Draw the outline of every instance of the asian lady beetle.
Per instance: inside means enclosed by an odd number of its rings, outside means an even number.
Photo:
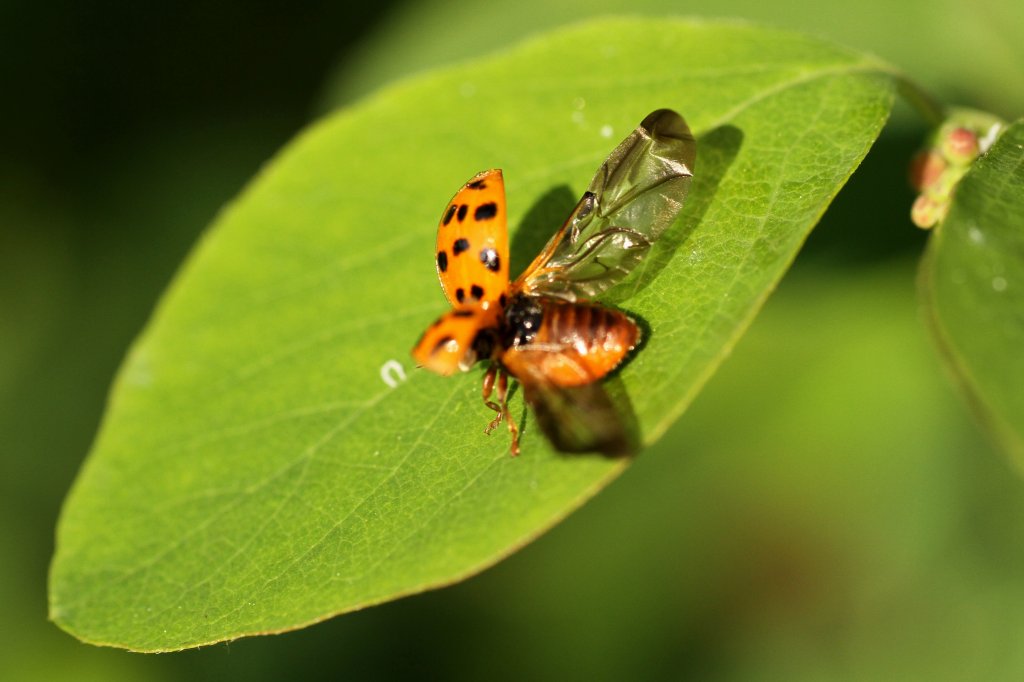
[[[505,419],[511,434],[511,454],[519,454],[519,432],[508,410],[508,375],[518,379],[542,429],[557,449],[569,452],[595,451],[618,455],[630,449],[623,421],[599,383],[638,343],[641,331],[628,315],[590,300],[622,280],[645,256],[652,244],[677,217],[691,183],[697,144],[684,119],[674,111],[663,109],[651,113],[607,157],[568,219],[521,276],[510,283],[508,234],[503,176],[499,168],[478,173],[459,190],[445,208],[438,228],[435,264],[442,288],[453,309],[436,321],[422,336],[411,353],[419,365],[444,376],[469,369],[478,361],[491,361],[483,381],[483,402],[497,414],[485,430],[488,434]],[[497,402],[490,400],[496,388]]]

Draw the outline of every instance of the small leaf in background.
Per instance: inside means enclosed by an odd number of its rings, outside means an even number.
[[[980,157],[959,183],[947,219],[936,228],[922,271],[922,289],[935,334],[946,360],[963,385],[982,420],[1006,450],[1013,454],[1019,464],[1024,464],[1024,123],[1019,121],[1008,127],[984,156]]]
[[[651,443],[679,416],[738,339],[791,262],[804,239],[876,138],[891,109],[894,86],[885,66],[863,55],[796,35],[735,24],[609,19],[539,37],[500,56],[406,81],[314,126],[290,145],[218,220],[183,268],[119,372],[100,434],[63,510],[51,576],[51,615],[58,624],[86,641],[148,651],[172,650],[253,634],[285,630],[470,576],[515,550],[573,510],[624,469],[624,461],[556,455],[527,415],[520,458],[509,458],[507,438],[482,434],[490,415],[480,402],[478,372],[445,379],[414,369],[407,353],[420,333],[445,308],[432,263],[435,225],[452,191],[479,169],[502,166],[506,177],[514,272],[522,268],[563,219],[603,158],[649,111],[666,106],[682,112],[698,137],[697,173],[682,218],[662,237],[640,268],[607,298],[648,325],[647,343],[617,378],[633,405],[643,441]],[[520,420],[525,412],[517,392],[511,408]]]

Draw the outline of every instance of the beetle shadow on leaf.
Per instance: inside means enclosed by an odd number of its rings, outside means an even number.
[[[641,442],[637,418],[627,391],[618,374],[597,382],[568,387],[528,387],[523,390],[528,406],[519,422],[523,435],[535,425],[552,445],[564,455],[596,454],[611,458],[630,457],[637,454]]]
[[[549,190],[534,203],[522,219],[511,240],[510,247],[511,268],[510,273],[514,273],[513,278],[523,271],[542,250],[547,243],[564,223],[577,204],[579,197],[574,196],[568,185],[559,185]]]
[[[611,289],[601,300],[619,305],[651,284],[672,259],[677,251],[700,225],[708,209],[712,204],[722,182],[736,158],[742,145],[744,135],[740,129],[731,125],[724,125],[713,129],[697,137],[697,156],[692,184],[680,216],[652,247],[644,262],[627,279]]]
[[[618,450],[602,453],[609,457],[627,457],[636,455],[639,451],[642,441],[637,417],[631,399],[624,383],[617,372],[603,380],[602,385],[620,423],[621,433],[620,446]]]

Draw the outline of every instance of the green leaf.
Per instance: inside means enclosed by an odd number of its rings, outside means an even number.
[[[792,260],[801,242],[875,139],[890,110],[894,87],[886,67],[862,55],[799,36],[741,25],[658,20],[608,20],[553,33],[492,58],[406,81],[314,126],[288,147],[219,219],[179,274],[118,375],[99,436],[63,510],[51,576],[51,617],[82,640],[146,651],[173,650],[251,634],[280,631],[464,578],[501,559],[558,521],[622,471],[626,461],[552,453],[527,415],[520,458],[509,458],[507,433],[482,434],[492,414],[481,404],[479,372],[444,379],[413,368],[407,352],[422,330],[445,309],[432,260],[436,221],[453,191],[480,168],[503,166],[509,195],[513,269],[522,268],[557,226],[610,149],[653,109],[669,106],[683,113],[698,136],[696,176],[682,217],[610,299],[644,322],[648,341],[615,381],[631,400],[641,436],[651,443],[676,419],[731,348]],[[380,372],[398,362],[407,378],[391,387]],[[517,391],[511,409],[521,421],[525,410]]]
[[[922,289],[936,338],[950,367],[962,384],[981,419],[1005,449],[1015,457],[1018,464],[1024,464],[1024,122],[1019,121],[1009,126],[988,152],[977,161],[959,183],[947,218],[936,230],[930,242],[928,257],[922,266]]]

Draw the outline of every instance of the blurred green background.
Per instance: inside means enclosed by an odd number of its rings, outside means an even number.
[[[0,78],[5,96],[0,163],[0,397],[0,680],[73,680],[506,678],[679,679],[1022,679],[1024,665],[1024,484],[971,421],[927,340],[914,292],[915,263],[927,236],[911,227],[904,168],[925,130],[901,111],[834,205],[759,320],[684,418],[619,481],[549,534],[485,574],[457,586],[335,619],[305,630],[170,655],[146,656],[82,645],[46,621],[45,577],[60,503],[90,445],[113,372],[185,253],[217,211],[278,148],[315,116],[389,81],[435,64],[472,57],[544,28],[624,8],[612,2],[518,3],[515,7],[463,1],[381,2],[355,7],[336,4],[63,2],[5,2],[0,7]],[[719,2],[715,13],[811,32],[884,56],[945,99],[1012,117],[1024,110],[1024,4],[1012,0],[873,2],[807,9],[803,3]],[[697,13],[698,3],[643,1],[629,5],[632,13]]]

